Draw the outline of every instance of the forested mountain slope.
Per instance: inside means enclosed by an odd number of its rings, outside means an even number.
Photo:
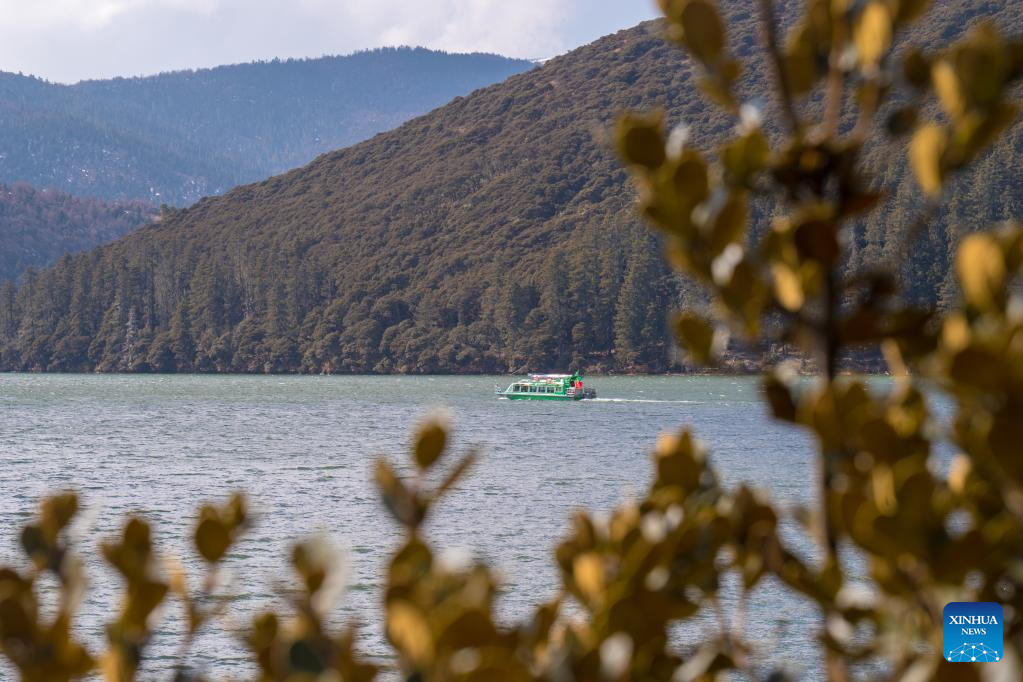
[[[75,197],[55,190],[38,190],[24,184],[9,186],[0,184],[0,282],[15,280],[24,270],[53,264],[64,254],[80,252],[114,240],[152,220],[157,213],[150,205],[143,202],[128,202],[106,203],[96,199]]]
[[[307,163],[320,154],[361,141],[467,93],[533,67],[530,62],[483,54],[449,54],[423,49],[378,49],[342,57],[264,62],[164,74],[152,77],[89,81],[67,86],[0,72],[0,182],[23,181],[38,187],[53,187],[84,196],[139,199],[179,206]]]
[[[607,126],[625,109],[665,108],[671,122],[688,124],[691,138],[706,149],[736,124],[696,95],[693,70],[682,53],[661,39],[659,24],[651,22],[603,39],[442,108],[362,144],[324,156],[304,168],[203,201],[113,244],[65,262],[20,287],[0,291],[0,367],[9,369],[174,371],[469,372],[578,367],[585,369],[664,369],[672,362],[665,333],[667,310],[694,299],[687,286],[667,274],[654,241],[635,219],[632,190],[607,141]],[[913,249],[918,258],[905,270],[917,296],[936,298],[948,267],[948,243],[958,229],[1014,213],[1022,190],[998,173],[965,177],[953,193],[951,213],[939,216]],[[915,215],[922,204],[904,169],[902,141],[873,148],[865,160],[888,190],[886,216],[861,226],[853,268],[885,257],[905,262],[896,246],[906,241],[903,216]],[[944,3],[917,31],[916,41],[942,45],[986,14],[1008,31],[1022,27],[1015,2],[980,4],[957,0]],[[734,50],[747,55],[756,46],[757,28],[748,3],[727,2]],[[763,107],[766,127],[775,121],[763,60],[750,60],[741,83],[742,93]],[[981,163],[980,174],[1000,165],[1018,165],[1020,125],[1011,130],[1012,145]],[[772,208],[762,205],[754,218],[763,226]]]

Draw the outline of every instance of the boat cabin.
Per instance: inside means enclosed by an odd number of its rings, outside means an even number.
[[[595,389],[584,387],[582,377],[578,372],[570,374],[530,374],[527,378],[519,380],[510,385],[505,391],[497,391],[498,395],[511,399],[577,400],[596,397]]]

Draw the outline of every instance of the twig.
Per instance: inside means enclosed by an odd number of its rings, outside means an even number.
[[[825,109],[821,124],[821,138],[826,139],[832,137],[837,133],[841,116],[844,97],[844,85],[845,77],[841,65],[842,53],[846,47],[847,39],[847,23],[844,17],[841,21],[835,21],[831,52],[829,56],[829,71],[826,89]]]
[[[759,5],[767,46],[775,72],[775,76],[779,86],[778,91],[781,107],[791,132],[798,136],[801,131],[801,124],[794,107],[791,87],[785,70],[781,51],[779,47],[772,1],[768,0],[760,0]]]

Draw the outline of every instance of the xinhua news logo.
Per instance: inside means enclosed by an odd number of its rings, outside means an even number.
[[[1001,605],[993,602],[952,602],[945,606],[943,613],[943,646],[945,659],[952,662],[996,662],[1001,659],[1003,652],[1003,609]]]

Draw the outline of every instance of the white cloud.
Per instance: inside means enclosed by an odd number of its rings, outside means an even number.
[[[394,0],[0,0],[0,70],[25,72],[64,82],[117,75],[133,75],[262,59],[340,54],[377,46],[407,44],[454,51],[485,51],[520,57],[548,57],[651,16],[651,0],[420,0],[416,2]]]

